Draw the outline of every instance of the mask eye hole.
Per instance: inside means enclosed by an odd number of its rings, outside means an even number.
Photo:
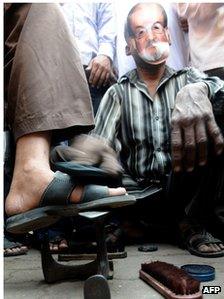
[[[162,24],[158,22],[157,22],[152,25],[148,25],[147,27],[142,27],[137,29],[134,35],[136,39],[140,39],[146,36],[147,32],[151,31],[152,33],[157,34],[162,34],[164,32],[164,28]]]
[[[156,23],[152,25],[151,30],[155,33],[159,34],[163,33],[164,28],[160,23]]]
[[[139,39],[145,36],[146,32],[146,29],[144,28],[139,29],[135,34],[135,36],[138,40]]]

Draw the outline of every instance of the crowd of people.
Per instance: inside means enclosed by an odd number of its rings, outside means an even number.
[[[15,238],[14,233],[34,231],[37,239],[41,241],[42,235],[48,233],[52,252],[68,249],[68,236],[72,229],[71,223],[61,217],[53,217],[43,211],[52,211],[50,206],[79,205],[94,201],[100,209],[102,199],[110,197],[108,207],[124,206],[133,203],[126,194],[134,195],[136,203],[113,214],[120,226],[137,218],[146,223],[150,220],[154,204],[159,203],[160,210],[156,210],[158,220],[165,210],[170,231],[173,225],[177,228],[179,241],[192,254],[204,257],[215,257],[224,256],[223,222],[217,220],[216,213],[224,204],[224,88],[223,33],[224,3],[186,3],[177,4],[139,3],[135,2],[119,3],[119,7],[112,3],[73,3],[57,4],[23,3],[5,4],[4,9],[5,40],[4,59],[5,130],[14,136],[15,150],[5,161],[5,256],[24,254],[29,249]],[[122,176],[118,185],[101,186],[100,180],[94,185],[89,181],[85,184],[76,181],[83,164],[97,166],[112,178]],[[60,161],[64,162],[63,172],[58,166]]]

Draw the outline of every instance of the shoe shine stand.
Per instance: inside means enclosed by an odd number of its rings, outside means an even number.
[[[98,212],[92,211],[90,212],[85,212],[79,213],[79,216],[85,217],[93,223],[95,227],[96,232],[97,252],[95,260],[81,265],[67,265],[59,263],[54,258],[50,252],[49,247],[49,241],[47,237],[45,239],[41,247],[41,253],[42,267],[45,281],[48,283],[53,283],[59,281],[71,279],[80,280],[84,280],[91,276],[96,274],[100,274],[109,279],[113,279],[113,262],[108,260],[107,250],[105,236],[105,220],[109,212]]]

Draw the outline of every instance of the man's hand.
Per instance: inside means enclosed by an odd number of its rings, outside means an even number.
[[[99,88],[102,86],[106,86],[109,81],[110,77],[113,76],[112,66],[109,57],[108,57],[104,55],[99,55],[97,56],[91,60],[87,68],[86,69],[87,73],[88,71],[90,72],[89,79],[88,79],[91,86]]]
[[[66,160],[74,161],[74,162],[86,165],[94,165],[104,170],[109,174],[113,176],[117,176],[123,172],[123,170],[117,159],[117,156],[114,150],[110,147],[105,139],[98,137],[87,135],[81,135],[76,137],[75,137],[73,141],[71,146],[63,148],[63,153],[61,152],[58,154],[64,156]]]
[[[216,123],[214,117],[211,103],[208,97],[208,89],[205,83],[194,83],[192,84],[188,84],[179,91],[176,98],[176,102],[171,121],[172,127],[171,140],[171,144],[173,168],[175,172],[185,169],[188,171],[192,171],[197,163],[201,166],[206,164],[207,160],[208,145],[208,141],[213,143],[216,155],[218,155],[222,153],[224,146],[224,140],[219,128]]]
[[[179,23],[182,30],[187,33],[188,31],[188,23],[187,18],[181,17],[179,17]]]

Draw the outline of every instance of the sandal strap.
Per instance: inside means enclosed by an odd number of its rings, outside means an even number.
[[[218,244],[222,243],[221,240],[218,239],[212,236],[211,234],[204,230],[202,230],[201,233],[197,233],[191,236],[191,238],[189,238],[188,242],[192,247],[196,248],[201,245],[212,244]]]
[[[190,246],[194,248],[198,248],[200,245],[213,244],[222,244],[222,241],[214,237],[209,233],[199,224],[192,219],[188,219],[184,221],[183,222],[182,229],[180,226],[180,230],[184,246],[186,247]]]
[[[80,203],[92,202],[91,201],[103,198],[110,196],[109,195],[108,187],[107,186],[103,186],[99,185],[89,184],[84,187],[84,190]]]
[[[200,233],[204,230],[203,229],[199,224],[196,224],[192,221],[184,225],[184,227],[179,227],[179,230],[182,241],[182,243],[186,245],[192,237],[193,236],[197,234],[202,234]]]
[[[76,184],[72,178],[67,174],[63,173],[59,171],[55,171],[54,178],[45,190],[41,198],[40,205],[40,207],[54,205],[68,205],[70,196],[76,185]]]
[[[4,249],[12,249],[17,247],[21,247],[22,245],[21,243],[8,240],[5,236],[4,239]]]

